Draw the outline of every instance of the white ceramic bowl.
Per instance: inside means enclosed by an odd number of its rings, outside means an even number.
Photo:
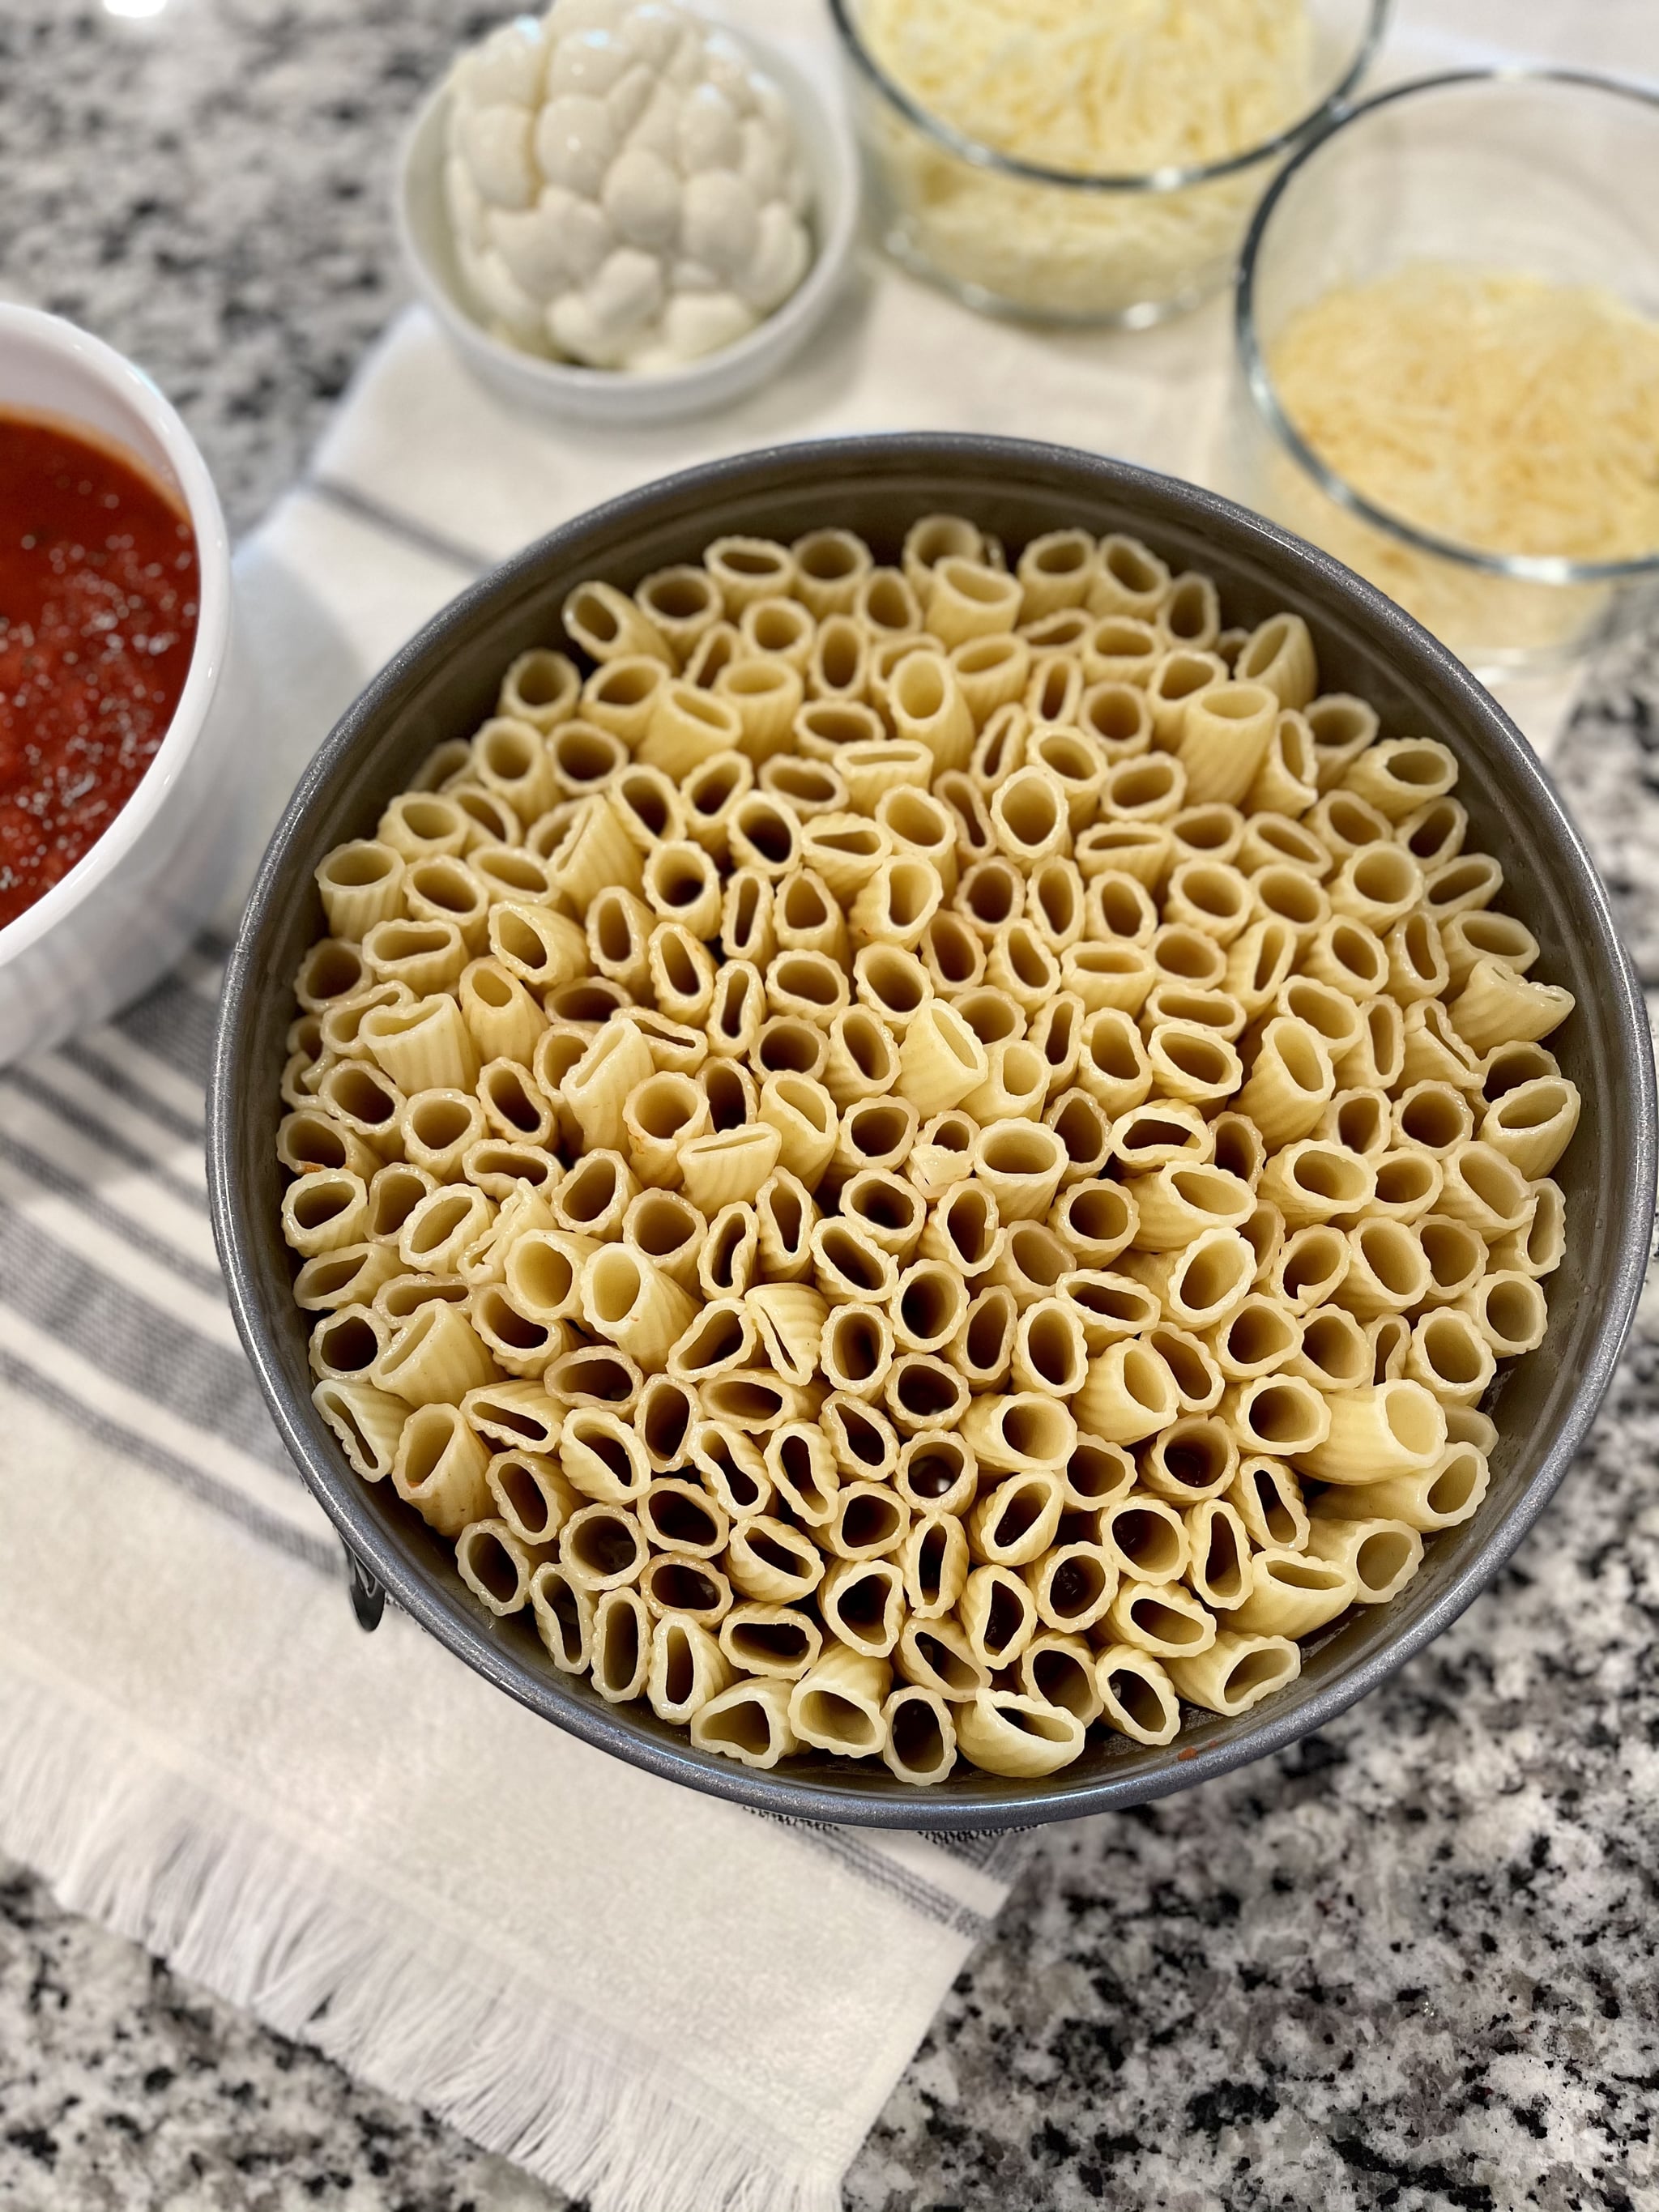
[[[399,238],[416,285],[465,361],[482,380],[512,401],[543,413],[615,426],[651,424],[710,410],[732,401],[775,374],[815,330],[830,307],[849,258],[859,223],[860,167],[856,150],[837,99],[770,43],[727,30],[788,96],[813,184],[813,263],[798,289],[771,316],[735,343],[670,373],[647,375],[554,362],[520,351],[490,336],[471,311],[457,264],[442,187],[448,93],[441,84],[421,108],[403,149],[397,199]]]
[[[124,808],[76,866],[31,907],[0,930],[0,1065],[95,1022],[142,991],[169,967],[217,904],[232,858],[233,744],[247,729],[246,697],[234,658],[229,539],[207,466],[173,407],[142,372],[108,346],[64,320],[27,307],[0,305],[0,409],[45,413],[122,449],[183,499],[196,536],[201,604],[194,652],[178,708],[155,758]]]

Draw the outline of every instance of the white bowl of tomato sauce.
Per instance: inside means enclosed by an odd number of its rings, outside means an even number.
[[[231,575],[225,522],[206,465],[173,409],[143,374],[109,347],[64,320],[25,307],[0,305],[0,1065],[103,1018],[156,980],[216,908],[234,859],[232,829],[240,778],[232,750],[248,727],[247,697],[234,660]]]

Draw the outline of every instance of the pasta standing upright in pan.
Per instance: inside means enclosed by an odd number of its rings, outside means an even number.
[[[329,932],[301,963],[278,1146],[319,1409],[363,1480],[387,1480],[455,1549],[461,1577],[493,1613],[529,1610],[554,1664],[688,1728],[698,1745],[763,1767],[809,1746],[936,1784],[962,1756],[994,1774],[1040,1775],[1077,1758],[1095,1722],[1145,1744],[1172,1740],[1182,1704],[1239,1713],[1295,1679],[1303,1638],[1403,1588],[1432,1535],[1479,1510],[1495,1429],[1478,1407],[1500,1361],[1538,1345],[1565,1225],[1553,1169],[1575,1130],[1579,1097],[1543,1044],[1573,1000],[1534,975],[1536,940],[1497,906],[1501,866],[1468,848],[1454,755],[1430,737],[1384,738],[1364,701],[1322,692],[1311,635],[1293,614],[1230,630],[1213,585],[1127,538],[1058,531],[1006,556],[970,520],[925,517],[890,567],[839,528],[783,544],[730,538],[626,592],[595,580],[567,599],[564,652],[524,654],[482,729],[441,746],[368,836],[335,848],[317,872]]]

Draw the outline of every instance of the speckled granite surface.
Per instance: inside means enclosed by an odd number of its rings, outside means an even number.
[[[1048,1832],[999,1929],[962,1978],[848,2179],[854,2212],[1210,2212],[1639,2211],[1659,2203],[1659,1692],[1652,1650],[1659,1620],[1659,1301],[1656,1301],[1585,1460],[1515,1565],[1455,1631],[1365,1705],[1284,1759],[1140,1814]],[[123,22],[66,0],[0,0],[0,291],[71,313],[146,363],[179,403],[212,461],[235,526],[246,526],[295,470],[358,355],[398,296],[379,180],[417,89],[485,15],[440,0],[173,0],[155,21]],[[512,2170],[175,1978],[131,1945],[62,1914],[22,1869],[0,1869],[0,2205],[31,2212],[278,2212],[322,2203],[378,2212],[527,2212],[558,2201]],[[1601,667],[1558,768],[1608,871],[1649,982],[1659,989],[1659,639]]]

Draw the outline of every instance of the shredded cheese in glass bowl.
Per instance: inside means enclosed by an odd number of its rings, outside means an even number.
[[[890,251],[979,306],[1057,319],[1140,325],[1186,307],[1226,279],[1255,201],[1274,163],[1353,86],[1380,38],[1387,0],[1131,0],[1088,11],[1054,0],[833,0]]]
[[[1659,100],[1636,85],[1543,72],[1462,74],[1398,88],[1358,107],[1292,162],[1263,200],[1239,274],[1240,376],[1229,490],[1322,545],[1379,586],[1486,676],[1542,674],[1572,664],[1607,637],[1644,621],[1659,599],[1659,219],[1651,198],[1623,195],[1607,180],[1650,172],[1659,157]]]

